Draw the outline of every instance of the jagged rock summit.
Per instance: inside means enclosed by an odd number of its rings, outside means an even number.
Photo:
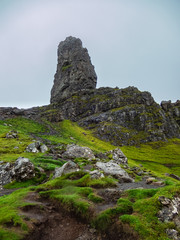
[[[89,55],[87,49],[82,47],[82,41],[78,38],[70,36],[65,39],[66,40],[59,43],[58,50],[58,60],[57,69],[54,80],[54,84],[51,91],[51,103],[55,103],[63,99],[70,97],[72,94],[82,90],[92,89],[96,89],[97,77]]]
[[[76,122],[80,126],[91,130],[95,136],[103,140],[108,141],[117,146],[128,145],[137,145],[148,142],[165,141],[169,138],[180,138],[180,103],[179,99],[176,103],[162,101],[161,105],[157,104],[149,92],[142,92],[134,87],[128,87],[123,89],[106,87],[96,88],[97,77],[89,56],[87,49],[83,47],[80,39],[73,37],[67,37],[64,41],[60,42],[58,49],[58,59],[57,70],[55,75],[54,84],[51,91],[51,105],[24,110],[15,108],[0,108],[0,119],[4,120],[12,117],[21,116],[35,120],[40,122],[45,119],[51,122],[60,122],[66,119]],[[9,136],[12,137],[12,132]]]

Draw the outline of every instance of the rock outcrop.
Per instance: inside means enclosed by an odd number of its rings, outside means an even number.
[[[54,84],[51,93],[51,105],[40,107],[35,107],[30,109],[4,108],[0,108],[0,120],[20,116],[41,122],[43,118],[51,122],[59,122],[65,119],[69,119],[76,122],[83,127],[92,130],[95,136],[103,140],[108,141],[117,146],[128,145],[137,145],[152,141],[165,141],[169,138],[180,138],[180,103],[179,99],[176,103],[167,102],[163,101],[160,105],[156,103],[149,92],[142,92],[134,87],[129,87],[122,89],[109,87],[96,89],[96,83],[97,77],[90,59],[87,49],[83,48],[81,40],[73,37],[68,37],[66,40],[60,43],[58,49],[58,60],[57,71],[55,75]]]
[[[0,165],[0,186],[6,185],[6,184],[10,183],[15,180],[19,182],[27,180],[32,178],[35,177],[35,171],[34,166],[30,161],[28,158],[20,157],[15,161],[15,163],[14,164],[8,163]]]
[[[66,150],[62,155],[62,157],[67,159],[84,158],[90,160],[95,159],[95,157],[91,149],[87,147],[82,147],[78,145],[73,144],[69,144],[71,145],[68,145]]]
[[[74,93],[86,89],[95,89],[96,85],[97,77],[90,59],[87,49],[82,47],[82,43],[80,39],[73,37],[67,37],[65,41],[60,42],[58,49],[58,60],[57,69],[54,80],[54,84],[51,93],[51,103],[57,102],[61,99],[66,98],[70,96]]]

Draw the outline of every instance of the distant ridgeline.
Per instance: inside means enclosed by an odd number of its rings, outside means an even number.
[[[149,92],[142,92],[134,87],[128,87],[124,89],[114,88],[102,88],[96,89],[97,77],[89,55],[87,49],[82,47],[82,43],[80,39],[73,37],[68,37],[58,45],[58,60],[57,69],[54,80],[54,84],[51,91],[51,104],[47,106],[33,108],[25,110],[14,108],[0,108],[0,119],[4,119],[18,116],[22,116],[36,120],[41,121],[45,119],[52,122],[58,122],[67,119],[75,121],[81,126],[92,130],[96,136],[101,139],[109,141],[115,145],[134,145],[151,141],[164,141],[168,138],[180,138],[180,103],[179,99],[176,103],[167,102],[163,101],[160,105],[156,103]]]

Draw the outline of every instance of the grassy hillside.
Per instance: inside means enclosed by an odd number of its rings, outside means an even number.
[[[50,155],[42,153],[29,153],[25,151],[27,146],[35,140],[39,140],[58,150],[65,148],[67,144],[73,143],[91,148],[96,153],[108,151],[116,147],[107,142],[102,141],[94,137],[91,132],[79,127],[76,123],[66,120],[60,123],[54,124],[45,121],[41,124],[28,119],[20,118],[16,118],[3,121],[0,121],[0,161],[7,162],[14,162],[19,156],[29,158],[34,164],[36,168],[36,177],[33,179],[24,183],[16,183],[8,184],[5,188],[22,188],[9,195],[0,197],[0,239],[5,240],[18,240],[23,238],[26,233],[30,231],[30,225],[27,219],[20,215],[20,209],[24,206],[29,204],[24,200],[29,192],[35,192],[41,196],[60,202],[67,211],[72,211],[84,218],[93,226],[100,230],[106,230],[114,219],[118,220],[123,224],[127,224],[137,232],[140,239],[146,239],[150,240],[159,239],[169,239],[165,233],[165,229],[169,227],[174,227],[172,223],[165,224],[158,221],[157,214],[160,208],[158,197],[163,195],[171,198],[180,194],[180,186],[178,181],[167,176],[166,173],[180,175],[180,139],[172,139],[167,142],[160,142],[144,144],[139,147],[129,146],[124,146],[120,148],[128,158],[130,167],[140,167],[148,172],[150,171],[154,176],[162,178],[166,182],[167,186],[156,189],[138,189],[125,191],[122,196],[117,202],[115,207],[108,209],[97,214],[96,216],[92,214],[92,209],[96,210],[96,205],[104,200],[98,194],[98,188],[113,187],[116,183],[115,179],[107,177],[99,180],[91,180],[89,174],[80,171],[75,174],[69,174],[51,181],[51,174],[54,169],[64,164],[63,159],[55,159]],[[6,138],[6,134],[11,131],[17,132],[17,138]],[[83,159],[77,159],[77,163],[87,163],[87,160],[83,162]],[[41,173],[37,167],[43,168],[45,172]]]

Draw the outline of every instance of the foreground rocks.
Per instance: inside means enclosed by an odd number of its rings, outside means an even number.
[[[44,153],[49,150],[48,149],[48,148],[45,144],[41,144],[41,142],[37,141],[38,142],[34,142],[28,145],[26,149],[27,152],[31,152],[36,153],[40,152]]]
[[[97,162],[96,165],[96,166],[98,169],[103,171],[106,175],[110,175],[116,178],[121,182],[134,182],[134,181],[128,174],[125,170],[121,168],[118,164],[111,160],[111,161],[105,163],[101,162]]]
[[[178,230],[180,230],[180,215],[179,217],[180,211],[180,198],[178,197],[176,197],[172,199],[167,198],[163,196],[159,197],[159,199],[160,202],[162,207],[158,214],[158,217],[160,221],[165,222],[174,222],[174,223]],[[180,239],[180,235],[176,229],[167,229],[166,232],[167,234],[171,239],[178,240]]]
[[[71,159],[80,158],[84,158],[90,160],[95,159],[95,157],[91,149],[87,147],[82,147],[78,145],[72,144],[69,145],[68,144],[66,150],[62,155],[63,158]]]
[[[10,183],[15,180],[18,181],[23,181],[28,180],[34,177],[35,175],[34,165],[32,164],[28,158],[19,157],[15,162],[14,164],[8,163],[0,165],[0,185],[2,186],[7,184]]]
[[[56,178],[62,176],[64,174],[70,173],[73,172],[79,171],[79,166],[75,163],[71,161],[69,161],[62,166],[63,167],[57,168],[56,167],[53,178]]]

